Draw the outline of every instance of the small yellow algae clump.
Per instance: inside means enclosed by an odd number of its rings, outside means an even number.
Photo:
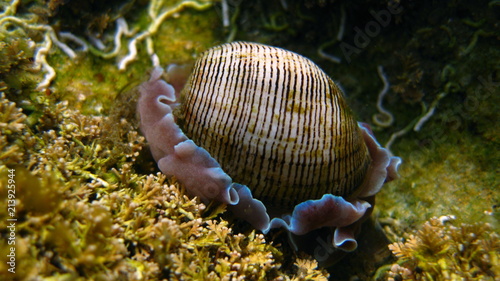
[[[392,265],[387,280],[493,280],[500,275],[500,240],[498,234],[494,232],[490,224],[486,223],[462,224],[455,227],[452,222],[437,218],[433,218],[422,226],[414,235],[410,235],[406,242],[393,243],[389,247],[398,259],[397,263]]]

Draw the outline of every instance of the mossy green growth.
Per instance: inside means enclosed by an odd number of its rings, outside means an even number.
[[[437,218],[433,218],[427,222],[414,234],[409,235],[404,243],[400,242],[391,244],[389,247],[399,260],[392,265],[387,275],[389,281],[400,280],[496,280],[500,274],[500,238],[496,232],[492,231],[491,225],[487,223],[457,224],[452,221],[444,221]]]
[[[3,91],[0,95],[0,127],[1,131],[0,138],[0,161],[7,165],[14,165],[22,162],[24,158],[24,154],[20,147],[24,147],[23,136],[26,132],[26,116],[23,114],[21,109],[17,108],[15,103],[7,100]]]
[[[473,136],[469,134],[455,135],[446,133],[446,141],[440,142],[426,148],[418,147],[412,139],[402,139],[401,146],[405,148],[403,164],[400,171],[401,177],[398,181],[386,184],[377,197],[377,204],[375,211],[390,238],[395,241],[434,216],[455,216],[458,223],[489,222],[494,232],[499,230],[500,213],[498,207],[500,200],[499,185],[495,170],[496,155],[494,143],[477,144],[484,142],[480,136]]]
[[[36,278],[49,278],[75,280],[219,280],[231,276],[236,279],[267,280],[327,280],[328,273],[318,268],[315,260],[294,258],[296,267],[281,269],[282,254],[262,234],[233,232],[228,223],[217,216],[224,210],[224,206],[216,206],[207,211],[205,205],[185,195],[178,184],[167,182],[164,175],[142,175],[135,172],[134,166],[145,143],[143,137],[138,134],[137,127],[125,120],[111,117],[87,116],[67,107],[67,102],[54,103],[47,99],[41,105],[33,104],[37,121],[28,123],[29,118],[12,102],[1,95],[0,134],[2,141],[0,164],[0,197],[7,201],[8,173],[13,170],[16,201],[13,217],[7,208],[0,209],[0,233],[6,239],[12,232],[8,227],[7,218],[15,217],[15,245],[8,245],[4,238],[0,244],[0,280],[30,280]],[[11,247],[15,247],[16,259],[15,274],[7,271]]]
[[[32,63],[31,59],[34,53],[34,42],[21,30],[16,30],[10,31],[0,28],[0,91],[5,92],[9,92],[13,94],[20,94],[23,90],[28,92],[34,89],[41,76],[34,71],[31,71],[32,67]]]

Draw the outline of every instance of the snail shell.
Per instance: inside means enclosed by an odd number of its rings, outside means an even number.
[[[181,94],[182,104],[175,112],[181,127],[187,136],[210,153],[233,180],[250,187],[255,197],[274,207],[289,207],[309,199],[317,199],[328,193],[349,198],[355,196],[357,189],[362,183],[371,160],[360,130],[338,86],[317,66],[310,60],[295,53],[279,48],[253,43],[235,42],[218,46],[208,50],[198,59],[186,85]]]

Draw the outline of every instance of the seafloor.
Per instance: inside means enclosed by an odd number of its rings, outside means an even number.
[[[500,1],[420,1],[398,0],[338,1],[334,0],[304,1],[246,1],[238,0],[204,1],[153,0],[122,1],[0,0],[0,280],[434,280],[500,280],[499,205],[500,92],[498,87],[500,76]],[[136,86],[147,79],[153,64],[189,64],[203,51],[218,44],[236,40],[253,41],[289,49],[312,59],[343,88],[357,119],[370,124],[381,143],[403,159],[398,180],[386,184],[378,195],[375,211],[360,237],[360,248],[335,265],[327,268],[319,267],[313,257],[292,251],[284,233],[276,231],[266,236],[230,216],[223,205],[206,205],[185,196],[181,185],[159,173],[139,130],[135,107],[138,95]]]

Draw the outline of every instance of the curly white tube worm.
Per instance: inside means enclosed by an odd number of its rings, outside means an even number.
[[[229,7],[227,1],[228,0],[222,0],[221,3],[222,11],[223,25],[226,29],[227,28],[230,26]]]
[[[137,58],[137,44],[138,42],[150,37],[155,34],[158,30],[162,22],[167,18],[181,11],[186,7],[193,8],[197,10],[203,10],[207,8],[212,6],[212,3],[199,3],[195,1],[185,1],[181,3],[177,6],[173,8],[166,11],[159,15],[157,15],[157,11],[160,6],[158,1],[152,1],[150,5],[149,14],[153,21],[148,27],[146,31],[142,32],[135,37],[130,41],[128,45],[129,51],[128,55],[121,60],[118,65],[119,70],[125,70],[126,66],[131,62]],[[151,57],[155,52],[151,43],[148,47],[148,53]],[[152,57],[153,65],[155,62],[155,58]]]
[[[424,123],[428,121],[434,113],[440,99],[441,99],[447,95],[447,93],[445,92],[441,92],[432,103],[429,109],[417,122],[414,127],[414,131],[419,131],[424,124]]]
[[[413,128],[414,131],[418,132],[425,123],[434,115],[435,111],[440,99],[441,99],[447,95],[447,92],[441,92],[431,104],[431,105],[428,109],[425,103],[421,101],[422,110],[422,114],[418,117],[411,121],[406,127],[401,130],[396,132],[391,135],[385,146],[390,151],[390,147],[396,139],[406,134]]]
[[[57,45],[65,54],[72,58],[76,58],[76,54],[67,44],[60,42],[53,28],[49,25],[35,24],[30,23],[30,19],[24,19],[13,16],[5,16],[0,18],[0,27],[7,23],[14,23],[26,29],[40,31],[44,33],[44,40],[39,48],[38,47],[35,54],[34,67],[35,70],[44,70],[46,73],[43,80],[39,84],[36,89],[41,91],[47,88],[54,79],[56,75],[54,68],[49,65],[46,59],[48,53],[51,48],[53,43]],[[16,1],[12,2],[16,4]]]
[[[389,111],[384,108],[382,104],[384,96],[386,95],[389,89],[389,83],[381,65],[377,66],[377,71],[384,85],[382,90],[379,93],[376,106],[379,112],[373,115],[372,119],[375,124],[381,127],[388,127],[393,124],[394,119],[393,115]]]
[[[39,83],[36,89],[37,90],[41,91],[47,88],[55,77],[56,75],[54,68],[49,65],[46,60],[46,55],[52,46],[52,42],[49,34],[45,34],[45,45],[38,49],[35,55],[35,68],[39,70],[43,69],[47,72],[42,82]]]
[[[92,42],[97,50],[92,48],[90,51],[95,54],[106,59],[111,58],[117,56],[121,48],[121,40],[123,35],[130,36],[134,35],[134,31],[130,30],[127,23],[123,17],[121,17],[116,20],[116,32],[114,36],[114,46],[113,50],[107,53],[101,51],[105,49],[104,45],[99,39],[88,36]]]
[[[13,15],[15,14],[17,10],[17,6],[19,5],[20,1],[21,0],[13,0],[10,5],[8,5],[4,12],[0,14],[0,17],[8,15]]]
[[[59,37],[62,38],[73,41],[75,43],[81,46],[81,51],[86,52],[88,49],[88,44],[83,40],[79,38],[73,34],[69,32],[59,32]],[[61,43],[60,41],[59,43]],[[66,46],[67,48],[67,45]]]
[[[147,34],[150,34],[147,32],[143,32],[131,40],[128,45],[129,52],[127,56],[126,56],[119,62],[118,67],[119,70],[125,70],[126,66],[132,61],[136,59],[137,55],[137,49],[136,44],[137,46],[137,41],[141,40],[146,37]]]
[[[328,60],[334,63],[341,63],[342,59],[338,57],[327,53],[324,50],[325,48],[338,42],[342,40],[344,34],[345,28],[345,20],[346,22],[345,10],[343,6],[341,6],[341,16],[339,29],[336,38],[333,40],[322,44],[318,49],[318,55],[323,58]]]

